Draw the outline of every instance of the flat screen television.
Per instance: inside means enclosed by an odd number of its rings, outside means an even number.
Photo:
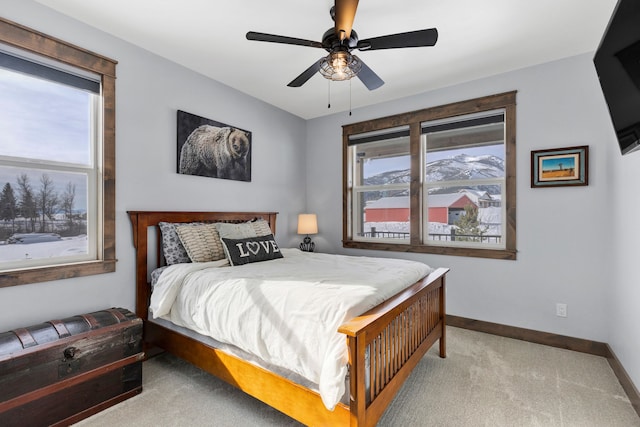
[[[622,155],[640,149],[640,0],[619,0],[602,39],[594,57],[594,63],[609,110]]]

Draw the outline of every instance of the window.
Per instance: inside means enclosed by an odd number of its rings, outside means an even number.
[[[407,251],[493,258],[515,259],[515,92],[502,94],[345,126],[343,130],[345,180],[344,185],[345,204],[343,241],[345,247],[369,249]]]
[[[409,129],[406,127],[393,129],[380,133],[358,135],[351,140],[354,163],[353,208],[353,227],[357,231],[355,238],[359,240],[399,239],[404,243],[408,243],[410,234],[409,226],[410,156]]]
[[[115,271],[115,158],[114,109],[116,62],[0,18],[0,118],[0,204],[0,287]]]

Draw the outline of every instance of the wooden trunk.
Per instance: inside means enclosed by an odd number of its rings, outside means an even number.
[[[126,309],[114,308],[21,328],[0,334],[0,426],[26,426],[69,425],[141,392],[142,388],[142,330],[142,320]]]

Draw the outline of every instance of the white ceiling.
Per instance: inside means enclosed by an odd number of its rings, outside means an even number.
[[[331,109],[327,109],[328,81],[318,74],[300,88],[286,87],[289,82],[326,53],[323,49],[245,40],[246,31],[263,32],[317,41],[321,41],[323,33],[334,25],[328,12],[334,0],[236,0],[232,1],[190,0],[118,0],[98,1],[76,0],[35,0],[40,3],[132,43],[305,119],[348,110],[350,86],[352,107],[357,108],[540,63],[596,50],[617,0],[393,0],[362,0],[359,5],[353,26],[361,39],[433,27],[439,30],[439,38],[435,47],[411,48],[355,53],[386,82],[381,88],[369,92],[359,80],[331,83]]]

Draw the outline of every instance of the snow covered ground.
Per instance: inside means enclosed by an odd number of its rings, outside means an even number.
[[[487,227],[485,235],[497,236],[501,235],[500,218],[500,208],[481,208],[479,215],[481,219],[483,227]],[[368,234],[374,226],[377,232],[393,232],[410,233],[410,226],[409,222],[391,222],[368,222],[363,224],[364,232]],[[435,234],[450,235],[453,225],[441,223],[429,222],[429,234]],[[440,240],[436,236],[435,240]]]
[[[28,244],[0,244],[0,262],[5,262],[29,259],[39,259],[82,254],[87,254],[88,250],[87,235],[64,238],[59,241]]]
[[[487,208],[479,208],[478,215],[481,225],[488,228],[487,234],[500,234],[501,208],[497,207],[491,207]],[[390,221],[388,222],[368,222],[364,223],[364,231],[369,232],[373,226],[380,232],[410,232],[410,226],[409,222],[396,222]],[[429,222],[429,233],[444,234],[449,234],[453,226],[448,224],[433,222]]]

